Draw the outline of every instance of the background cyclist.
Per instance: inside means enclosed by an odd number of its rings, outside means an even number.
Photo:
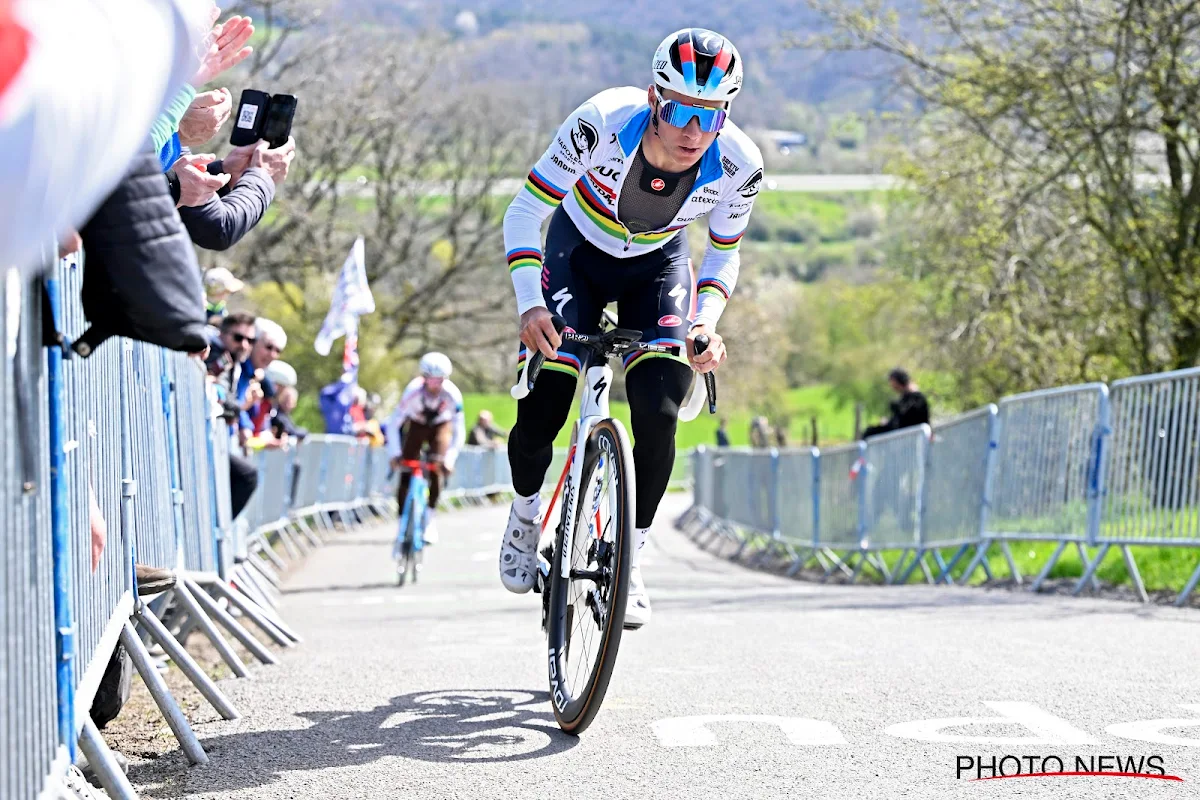
[[[428,505],[424,515],[423,536],[425,543],[435,543],[438,538],[434,517],[443,480],[449,476],[465,439],[465,427],[462,394],[449,378],[453,370],[450,359],[442,353],[432,351],[421,358],[419,365],[420,376],[413,379],[405,389],[397,407],[387,421],[387,441],[392,470],[401,469],[398,500],[403,509],[412,473],[400,463],[420,459],[424,450],[431,466],[426,475],[429,483]]]

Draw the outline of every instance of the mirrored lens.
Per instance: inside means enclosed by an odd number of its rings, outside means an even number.
[[[697,106],[691,106],[673,101],[665,101],[660,107],[660,118],[674,127],[683,128],[689,124],[692,118],[696,118],[702,131],[707,132],[715,132],[721,129],[726,118],[726,110]]]

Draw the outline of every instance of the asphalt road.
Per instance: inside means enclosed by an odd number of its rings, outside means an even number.
[[[660,521],[646,556],[646,573],[655,609],[651,626],[625,636],[608,698],[596,722],[580,739],[558,733],[546,699],[545,653],[536,596],[511,596],[500,585],[494,566],[505,509],[489,508],[441,515],[442,543],[430,552],[421,583],[397,589],[388,558],[391,531],[382,527],[345,535],[319,553],[288,580],[284,614],[307,640],[277,667],[259,668],[252,679],[222,683],[246,718],[196,725],[212,757],[210,766],[186,769],[177,755],[134,766],[131,776],[145,797],[258,798],[599,798],[1194,797],[1200,794],[1200,617],[1197,612],[1104,601],[941,587],[860,587],[816,585],[757,573],[710,556]],[[1151,763],[1182,779],[1076,776],[968,781],[982,774],[960,758],[998,759],[1019,756],[1022,771],[1059,771],[1056,755],[1067,771],[1119,768],[1106,757],[1161,757]],[[664,521],[682,508],[677,496],[659,516]]]

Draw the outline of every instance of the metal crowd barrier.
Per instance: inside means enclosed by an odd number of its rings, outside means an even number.
[[[1048,579],[1067,547],[1074,545],[1084,566],[1073,591],[1097,586],[1096,573],[1112,547],[1122,552],[1128,577],[1143,600],[1148,599],[1131,546],[1200,546],[1200,367],[1115,381],[1111,387],[1096,383],[1021,394],[930,427],[920,426],[825,450],[781,451],[699,448],[693,455],[694,501],[678,524],[697,533],[727,527],[746,544],[783,541],[793,557],[791,573],[815,559],[830,573],[837,568],[856,579],[864,564],[873,564],[887,582],[906,582],[919,567],[929,582],[967,581],[981,568],[990,579],[989,548],[998,546],[1016,583],[1024,583],[1009,545],[1013,541],[1050,541],[1057,545],[1030,586],[1036,590]],[[1200,583],[1199,564],[1174,600],[1182,605]],[[874,554],[886,550],[900,552],[892,566]],[[965,569],[950,576],[966,558]]]

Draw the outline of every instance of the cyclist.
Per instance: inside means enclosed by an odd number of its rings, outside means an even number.
[[[645,340],[681,346],[681,356],[637,352],[624,360],[634,443],[636,527],[626,624],[637,628],[650,620],[651,609],[637,559],[668,483],[674,457],[677,414],[695,370],[709,373],[726,359],[724,343],[714,329],[738,276],[738,247],[763,178],[761,153],[727,117],[742,86],[743,64],[737,49],[724,37],[707,29],[690,28],[669,35],[658,47],[652,63],[652,83],[645,89],[617,88],[598,93],[569,116],[507,210],[504,220],[505,245],[520,318],[520,363],[533,348],[548,358],[531,394],[519,403],[517,421],[509,439],[509,458],[516,493],[500,553],[501,581],[510,592],[527,592],[534,584],[541,512],[539,490],[552,456],[552,442],[568,418],[581,365],[579,351],[562,343],[550,320],[553,312],[579,333],[597,333],[603,306],[616,300],[621,327],[642,330]],[[708,216],[708,244],[699,267],[695,317],[689,321],[693,289],[685,227],[703,216]],[[693,339],[704,332],[712,342],[704,354],[693,355]],[[541,225],[552,214],[544,250],[541,245]]]
[[[433,544],[439,538],[433,521],[443,479],[449,476],[465,439],[465,423],[461,392],[449,378],[453,370],[450,359],[440,352],[429,352],[419,362],[420,375],[408,384],[397,407],[387,421],[387,440],[392,470],[401,469],[398,500],[403,509],[411,477],[411,471],[403,467],[401,462],[419,460],[424,449],[429,448],[425,459],[430,462],[428,504],[424,517],[423,536],[425,543]]]

